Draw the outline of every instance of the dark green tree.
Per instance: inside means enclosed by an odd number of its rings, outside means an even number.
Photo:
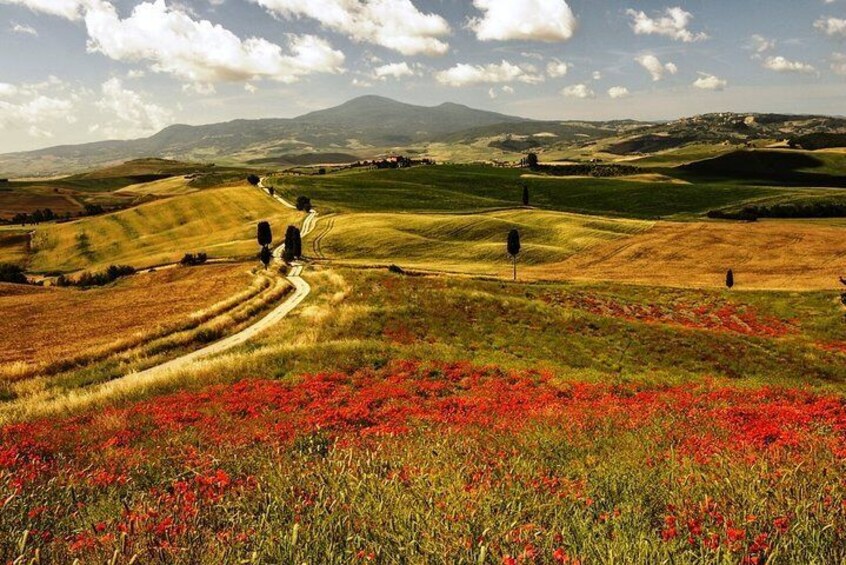
[[[519,232],[517,229],[513,229],[508,233],[507,244],[507,254],[512,258],[513,264],[513,277],[516,282],[517,279],[517,258],[521,249],[521,245]]]
[[[262,246],[259,256],[260,260],[266,269],[268,268],[272,260],[273,256],[272,252],[269,246]]]
[[[256,186],[259,184],[261,179],[257,175],[253,174],[249,174],[247,177],[247,180],[251,185]]]
[[[533,153],[528,153],[526,158],[526,162],[529,168],[533,170],[537,169],[539,164],[539,160],[537,154]]]
[[[289,226],[286,231],[284,254],[283,255],[285,261],[289,263],[302,257],[302,248],[301,233],[300,229],[294,226]]]
[[[735,283],[734,279],[734,275],[732,269],[728,269],[726,276],[726,286],[728,289],[732,289]]]
[[[522,200],[523,206],[529,206],[530,200],[529,189],[527,185],[526,184],[522,184]]]
[[[275,195],[275,188],[271,186],[271,187],[268,188],[268,191],[271,197],[274,197]]]
[[[312,207],[311,202],[309,197],[305,196],[299,196],[296,201],[296,206],[297,210],[302,211],[309,212]]]
[[[271,226],[267,221],[263,221],[258,224],[257,231],[257,238],[259,245],[263,247],[268,246],[272,243],[273,240]]]

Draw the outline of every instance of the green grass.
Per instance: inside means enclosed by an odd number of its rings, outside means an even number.
[[[476,211],[520,205],[521,182],[530,187],[532,205],[551,210],[646,219],[679,215],[702,214],[714,208],[743,203],[778,193],[777,189],[721,184],[689,185],[670,183],[634,182],[616,179],[548,178],[523,178],[524,170],[473,166],[444,165],[409,169],[344,173],[317,177],[281,177],[271,181],[282,193],[292,197],[303,194],[310,196],[320,211],[356,211],[389,212],[395,211],[438,212]]]
[[[312,241],[319,240],[321,253],[329,258],[371,264],[395,263],[405,267],[495,275],[508,275],[511,265],[505,256],[504,241],[511,228],[520,230],[524,243],[521,253],[521,264],[537,265],[564,260],[571,255],[600,243],[634,234],[649,228],[654,224],[646,221],[605,219],[582,215],[522,209],[475,214],[408,214],[366,213],[346,214],[324,220],[305,245],[313,252]],[[323,237],[322,230],[330,226],[330,230]]]
[[[232,257],[246,257],[256,252],[255,227],[260,220],[270,220],[278,238],[282,236],[287,225],[300,221],[302,214],[289,210],[252,187],[238,186],[211,190],[154,202],[111,214],[83,219],[72,223],[39,227],[33,241],[35,251],[29,267],[36,272],[88,270],[100,269],[111,264],[127,264],[137,267],[149,266],[176,261],[186,252],[206,251],[211,258]]]

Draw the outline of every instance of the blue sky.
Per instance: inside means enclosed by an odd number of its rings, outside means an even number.
[[[172,123],[208,123],[238,118],[289,117],[337,104],[362,94],[377,94],[428,106],[450,101],[527,117],[550,119],[664,119],[715,111],[846,114],[846,0],[695,0],[689,1],[539,0],[0,0],[0,151],[14,151],[58,144],[144,136]]]

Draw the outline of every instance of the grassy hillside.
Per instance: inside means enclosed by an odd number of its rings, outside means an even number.
[[[185,252],[205,251],[212,257],[248,256],[257,251],[255,240],[255,226],[259,220],[269,220],[275,229],[277,238],[283,235],[285,226],[300,220],[301,214],[287,209],[255,188],[243,185],[211,190],[154,202],[112,214],[84,219],[71,223],[39,227],[33,241],[35,253],[30,261],[30,269],[36,272],[96,269],[115,263],[129,264],[138,267],[177,261]]]
[[[537,265],[564,260],[575,252],[582,251],[600,243],[625,237],[649,228],[652,222],[629,220],[612,220],[569,214],[531,210],[510,210],[470,215],[444,214],[398,214],[380,213],[350,214],[323,220],[324,228],[319,227],[306,242],[307,248],[329,258],[371,264],[395,263],[407,267],[496,275],[509,275],[511,267],[505,253],[505,238],[511,228],[519,228],[524,242],[520,262]]]
[[[684,165],[673,172],[689,179],[712,181],[725,181],[734,184],[768,184],[782,186],[837,187],[846,189],[846,155],[835,153],[815,153],[786,150],[742,150]]]
[[[345,173],[308,177],[278,177],[270,180],[282,193],[294,197],[301,194],[308,195],[319,209],[341,211],[425,211],[429,212],[472,211],[515,206],[520,204],[521,182],[530,187],[532,205],[552,210],[647,219],[682,214],[701,214],[716,208],[780,194],[776,189],[718,184],[687,185],[672,183],[644,183],[615,179],[575,178],[533,178],[524,176],[525,170],[476,166],[445,165],[433,167]]]

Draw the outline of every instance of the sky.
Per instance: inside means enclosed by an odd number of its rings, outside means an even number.
[[[448,101],[524,117],[542,119],[670,119],[715,111],[846,114],[846,0],[230,0],[0,0],[0,153],[57,145],[148,136],[173,123],[205,124],[241,118],[292,117],[367,94],[377,94],[410,103],[433,106]]]

